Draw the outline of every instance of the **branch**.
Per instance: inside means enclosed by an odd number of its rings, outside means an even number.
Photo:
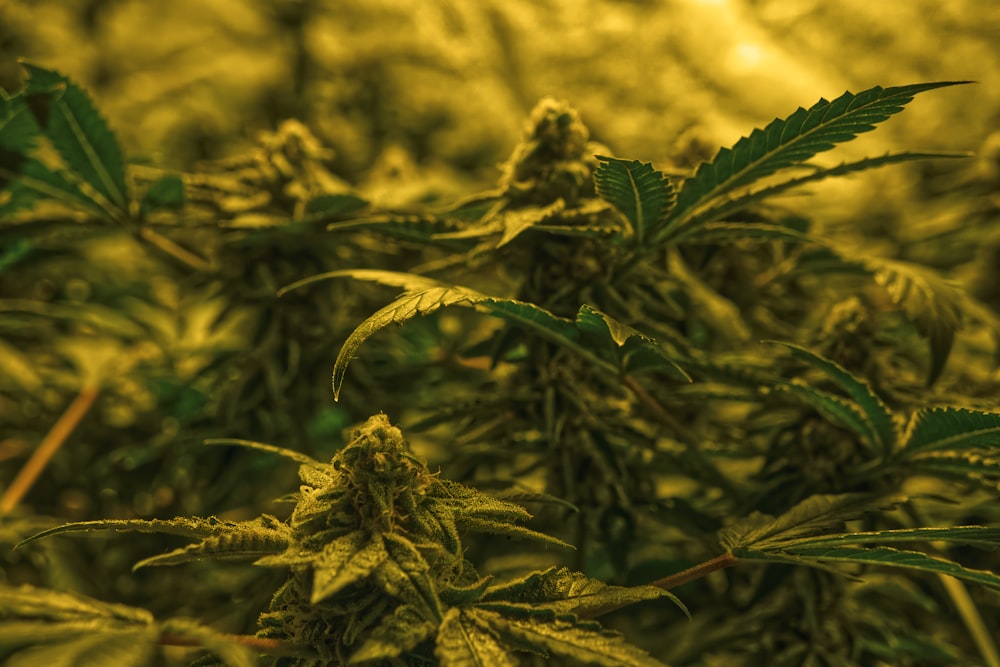
[[[96,385],[85,385],[74,400],[56,422],[6,490],[0,500],[0,516],[7,514],[15,508],[30,489],[47,465],[92,406],[100,391]]]
[[[739,560],[730,553],[726,553],[677,573],[650,583],[649,585],[668,590],[703,577],[716,571],[730,567],[737,564]]]

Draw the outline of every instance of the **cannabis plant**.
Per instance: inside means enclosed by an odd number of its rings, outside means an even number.
[[[807,214],[786,196],[821,181],[915,161],[955,159],[961,155],[902,151],[836,163],[826,153],[889,120],[919,95],[958,81],[873,88],[794,110],[688,171],[693,155],[678,154],[668,166],[620,157],[593,139],[580,114],[565,102],[546,98],[536,105],[494,188],[457,201],[379,207],[332,172],[329,149],[302,123],[286,122],[246,158],[208,163],[182,175],[125,163],[117,141],[85,93],[57,72],[30,65],[26,89],[2,98],[0,137],[3,295],[4,399],[15,432],[28,438],[31,417],[55,417],[63,396],[83,385],[81,404],[39,451],[49,457],[101,394],[129,408],[130,418],[89,426],[139,471],[153,461],[177,471],[153,474],[154,483],[177,494],[145,505],[94,501],[115,469],[105,464],[81,496],[91,519],[55,503],[8,514],[3,535],[31,565],[1,590],[0,649],[11,664],[158,664],[159,646],[201,648],[197,664],[592,665],[996,665],[997,571],[1000,422],[992,364],[1000,327],[997,312],[935,269],[911,261],[902,239],[884,239],[899,254],[879,254],[861,228],[849,234]],[[62,533],[135,532],[188,538],[135,546],[106,563],[79,547],[90,568],[110,572],[131,554],[136,568],[182,565],[185,575],[167,585],[148,580],[147,596],[64,576],[72,567]],[[129,272],[93,271],[94,287],[62,285],[18,295],[37,282],[34,264],[71,271],[99,260],[101,249],[126,242],[139,259]],[[122,372],[75,373],[98,345],[135,361]],[[267,500],[293,483],[267,460],[275,455],[298,463],[300,484],[286,511]],[[5,494],[4,511],[12,512],[46,463],[37,456]],[[315,376],[333,366],[333,408]],[[248,560],[252,568],[219,567],[198,569],[203,560]],[[193,345],[163,325],[180,312]],[[384,286],[402,293],[381,307]],[[55,457],[51,479],[66,483]],[[145,483],[136,473],[120,487]]]

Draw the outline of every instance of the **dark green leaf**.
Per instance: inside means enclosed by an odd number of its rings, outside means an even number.
[[[628,221],[634,238],[640,243],[659,226],[666,217],[674,202],[675,194],[670,180],[650,164],[598,155],[599,165],[593,174],[597,194],[621,212]]]
[[[946,407],[918,411],[913,415],[908,423],[903,437],[901,449],[904,454],[911,454],[942,450],[986,449],[1000,446],[1000,413],[989,413],[959,408]]]
[[[143,197],[140,207],[140,213],[144,217],[155,211],[162,210],[178,210],[184,206],[185,199],[184,183],[180,177],[173,175],[169,175],[161,178],[152,184]]]
[[[29,64],[23,64],[29,75],[25,96],[37,103],[31,108],[36,119],[68,167],[84,181],[100,193],[123,214],[127,209],[127,192],[122,155],[116,138],[85,92],[61,74]]]
[[[437,635],[435,647],[435,656],[442,667],[516,667],[521,663],[497,639],[483,620],[476,622],[475,617],[476,611],[451,608],[446,613]]]
[[[331,541],[313,561],[314,575],[311,603],[316,604],[340,591],[345,587],[362,580],[371,575],[389,556],[381,536],[377,535],[368,536],[363,531],[356,531]]]

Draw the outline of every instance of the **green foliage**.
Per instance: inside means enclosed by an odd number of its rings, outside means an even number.
[[[770,122],[693,169],[610,156],[569,104],[548,98],[536,105],[493,188],[449,204],[424,190],[406,199],[390,176],[353,186],[335,173],[334,153],[305,124],[286,120],[245,155],[174,173],[127,163],[117,139],[84,91],[60,73],[29,65],[25,90],[0,96],[0,398],[10,436],[0,444],[0,466],[23,455],[41,423],[56,425],[46,443],[80,432],[54,459],[27,508],[0,521],[0,539],[14,547],[10,582],[26,577],[37,585],[0,588],[0,656],[10,664],[162,664],[164,645],[198,650],[197,665],[570,665],[993,664],[996,617],[1000,423],[987,340],[1000,332],[1000,315],[945,275],[958,261],[923,265],[887,230],[838,229],[819,207],[809,218],[779,197],[825,179],[956,154],[905,151],[820,165],[813,159],[875,128],[939,82],[846,93]],[[147,534],[74,543],[42,537],[109,531]],[[82,386],[97,415],[58,416]],[[298,484],[273,463],[276,456],[298,465]],[[144,567],[179,565],[166,580]],[[333,359],[333,400],[324,378]],[[386,305],[383,286],[401,292]]]

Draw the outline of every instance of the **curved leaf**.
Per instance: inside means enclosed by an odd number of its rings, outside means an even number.
[[[496,638],[492,632],[485,627],[485,621],[476,622],[468,617],[475,617],[475,610],[467,611],[452,607],[446,614],[437,635],[434,654],[442,667],[517,667],[520,663]]]
[[[374,572],[389,556],[382,539],[379,535],[366,536],[362,531],[356,531],[331,541],[313,560],[314,576],[311,603],[316,604],[340,591],[345,587],[366,578]]]

